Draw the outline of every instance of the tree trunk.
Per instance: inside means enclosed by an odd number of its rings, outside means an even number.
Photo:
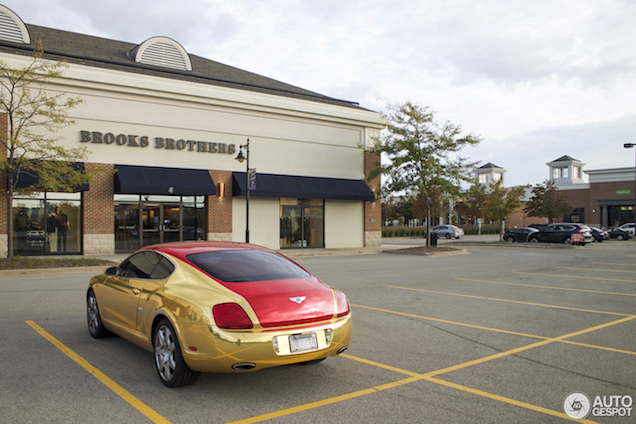
[[[9,181],[9,188],[7,192],[7,258],[12,260],[14,251],[13,240],[13,221],[14,221],[12,204],[13,196],[13,186],[10,182],[14,179],[12,174]]]
[[[426,227],[427,241],[426,246],[430,246],[431,244],[430,222],[430,211],[428,195],[425,191],[424,195],[425,195],[426,212],[427,214],[426,223]]]

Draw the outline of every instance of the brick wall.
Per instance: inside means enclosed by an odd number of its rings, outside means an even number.
[[[85,166],[87,172],[91,173],[95,176],[91,181],[89,186],[90,190],[84,193],[83,211],[84,223],[84,234],[114,234],[114,186],[113,165],[86,163]]]
[[[376,195],[376,199],[373,201],[364,202],[364,216],[365,246],[376,246],[381,244],[382,217],[381,210],[380,186],[381,182],[380,176],[379,176],[368,182],[369,186]],[[365,178],[369,177],[372,170],[376,168],[380,160],[380,155],[365,153],[364,162]]]
[[[208,227],[207,231],[210,239],[217,240],[231,240],[232,228],[232,172],[228,171],[209,171],[212,178],[217,188],[217,195],[213,196],[208,196]],[[221,193],[220,186],[223,189]]]

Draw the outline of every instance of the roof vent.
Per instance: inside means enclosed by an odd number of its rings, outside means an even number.
[[[185,49],[177,42],[167,37],[152,37],[128,52],[128,56],[136,62],[144,64],[181,70],[192,71],[192,66],[189,56]]]
[[[3,5],[0,5],[0,40],[12,42],[20,44],[30,44],[30,37],[26,27],[18,15]]]

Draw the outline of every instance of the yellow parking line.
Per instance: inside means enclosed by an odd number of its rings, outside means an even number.
[[[387,287],[405,290],[439,294],[451,296],[462,297],[485,300],[526,305],[560,309],[583,312],[587,312],[601,314],[621,316],[631,316],[630,314],[611,312],[585,309],[562,306],[520,301],[518,301],[472,295],[468,295],[453,293],[420,289],[392,286]]]
[[[605,269],[588,269],[584,268],[568,267],[554,267],[557,269],[571,270],[582,271],[604,272],[628,273],[636,273],[636,270],[627,270]]]
[[[538,276],[557,277],[575,278],[580,279],[598,280],[602,281],[625,282],[632,283],[636,283],[635,280],[612,279],[610,278],[590,277],[582,275],[570,275],[548,274],[533,273],[519,272],[512,272],[513,274],[528,275]]]
[[[366,309],[398,315],[412,317],[432,321],[445,323],[472,328],[515,335],[526,337],[542,339],[548,339],[548,337],[539,336],[523,333],[487,327],[471,324],[462,323],[443,319],[436,318],[401,312],[388,310],[380,308],[353,304],[350,306]]]
[[[616,263],[598,262],[592,262],[592,264],[608,265],[627,266],[636,266],[636,264],[632,263]]]
[[[453,388],[539,412],[563,418],[568,418],[565,414],[534,405],[460,385],[434,378],[436,376],[486,362],[518,353],[527,350],[598,330],[636,319],[636,315],[634,315],[553,338],[547,338],[535,343],[492,355],[423,374],[417,374],[406,370],[345,354],[341,356],[371,365],[408,375],[408,378],[362,390],[278,411],[232,422],[227,424],[251,424],[331,404],[358,397],[418,381],[424,380]],[[595,423],[594,421],[581,420],[578,422]]]
[[[618,295],[625,296],[636,296],[636,294],[629,293],[613,292],[600,291],[596,290],[581,289],[567,288],[552,286],[537,285],[505,282],[498,282],[494,281],[482,280],[463,278],[456,278],[456,280],[477,282],[495,284],[517,286],[536,288],[541,288],[557,290],[572,291],[585,292],[589,293],[602,294]]]
[[[335,403],[351,399],[373,393],[396,387],[422,379],[418,374],[417,376],[408,378],[401,380],[346,394],[314,402],[261,415],[240,420],[234,421],[227,424],[247,424],[260,422],[279,417]]]
[[[34,321],[25,321],[30,326],[42,336],[97,379],[148,418],[155,423],[170,424],[170,422],[157,413],[129,392],[108,377],[76,353],[55,338],[39,326]]]
[[[449,387],[495,400],[538,412],[570,420],[570,419],[566,414],[538,406],[508,398],[498,395],[475,389],[450,382],[443,380],[430,377],[423,377],[424,380]],[[600,424],[595,421],[584,419],[576,421],[578,422],[590,424]]]

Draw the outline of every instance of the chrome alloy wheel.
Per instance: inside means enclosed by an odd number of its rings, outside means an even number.
[[[164,381],[169,382],[173,380],[177,366],[176,361],[176,355],[177,345],[175,341],[175,336],[170,328],[166,324],[162,323],[155,333],[154,348],[156,366],[160,376]]]
[[[87,303],[87,316],[89,331],[92,334],[96,334],[100,325],[100,319],[99,312],[97,304],[97,301],[93,292],[90,292],[88,296]]]

